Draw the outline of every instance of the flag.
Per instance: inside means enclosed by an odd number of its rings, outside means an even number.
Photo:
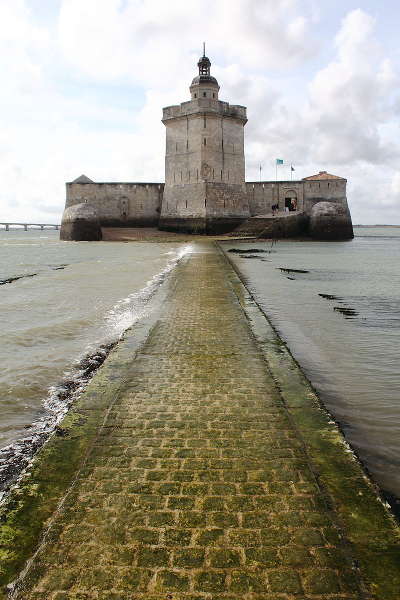
[[[276,161],[276,165],[282,165],[284,164],[284,160],[282,159],[277,158]]]
[[[294,169],[293,165],[291,165],[291,171],[295,171],[295,167]]]

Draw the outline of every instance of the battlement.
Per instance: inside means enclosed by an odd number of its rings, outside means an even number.
[[[247,111],[246,107],[239,105],[232,105],[227,102],[211,99],[213,98],[199,98],[184,102],[179,105],[174,105],[163,108],[163,122],[171,119],[175,119],[198,113],[201,114],[214,114],[226,117],[230,117],[238,119],[247,123]]]

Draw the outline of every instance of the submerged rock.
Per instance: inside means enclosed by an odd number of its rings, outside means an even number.
[[[254,253],[265,253],[268,251],[261,249],[256,248],[242,249],[233,248],[228,250],[229,253],[239,253],[239,254],[243,253],[247,254]]]
[[[343,299],[339,297],[334,295],[322,293],[317,294],[324,299],[333,300],[341,300]]]
[[[279,270],[286,273],[308,273],[311,271],[301,269],[287,268],[280,267]]]
[[[102,239],[102,232],[99,219],[98,214],[95,208],[88,204],[81,203],[69,207],[65,209],[62,220],[60,232],[60,239],[67,241],[98,241]]]

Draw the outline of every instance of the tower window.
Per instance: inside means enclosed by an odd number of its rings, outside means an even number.
[[[178,144],[176,141],[176,153],[178,150]]]
[[[204,116],[204,128],[206,128],[206,116]]]
[[[203,97],[206,97],[207,96],[206,92],[203,92]]]
[[[197,98],[197,93],[195,93],[194,96],[194,98]]]
[[[187,150],[189,146],[188,141],[187,139],[186,146]]]
[[[215,93],[213,93],[213,98],[215,98]]]
[[[208,145],[207,144],[207,141],[205,137],[204,139],[204,146]]]
[[[223,177],[223,173],[222,168],[220,172],[221,179],[221,181]]]

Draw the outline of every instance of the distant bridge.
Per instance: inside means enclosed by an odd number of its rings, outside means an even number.
[[[29,228],[42,230],[46,229],[50,229],[59,230],[60,225],[56,224],[34,223],[27,223],[5,222],[0,222],[0,228],[3,227],[5,231],[9,231],[10,229],[17,228],[23,228],[26,232]]]

